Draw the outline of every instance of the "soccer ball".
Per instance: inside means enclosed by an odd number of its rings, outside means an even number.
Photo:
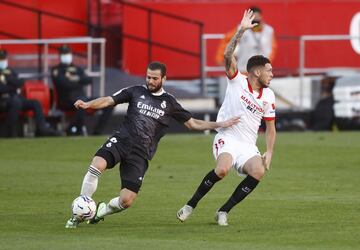
[[[92,219],[95,215],[96,211],[96,205],[95,201],[91,198],[87,196],[83,195],[81,195],[74,200],[72,204],[72,213],[75,218],[81,221],[88,220]]]

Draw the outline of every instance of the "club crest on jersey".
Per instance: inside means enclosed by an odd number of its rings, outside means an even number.
[[[160,106],[162,107],[160,108],[164,108],[162,109],[166,108],[166,101],[163,101]]]

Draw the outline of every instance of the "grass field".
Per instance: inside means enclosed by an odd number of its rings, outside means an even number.
[[[75,229],[65,229],[64,225],[70,214],[70,203],[78,194],[83,177],[93,154],[105,139],[105,137],[37,139],[0,140],[0,249],[207,249],[360,249],[360,133],[279,133],[271,169],[255,191],[245,200],[230,212],[228,228],[215,225],[214,213],[233,191],[241,179],[233,172],[223,181],[217,184],[199,205],[190,219],[184,223],[178,223],[174,214],[189,198],[203,177],[214,165],[211,150],[212,136],[196,135],[169,135],[162,140],[156,156],[151,163],[138,198],[132,208],[122,213],[110,216],[98,225],[82,225]],[[101,177],[98,190],[94,196],[95,201],[107,201],[118,194],[119,177],[117,168],[107,172]],[[263,150],[264,139],[262,135],[259,139],[259,147]]]

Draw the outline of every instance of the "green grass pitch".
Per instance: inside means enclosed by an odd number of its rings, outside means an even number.
[[[151,162],[141,191],[132,208],[122,213],[110,216],[97,225],[82,224],[76,229],[65,229],[64,225],[70,214],[70,203],[78,195],[83,176],[87,169],[93,154],[104,141],[106,137],[0,140],[0,249],[204,249],[360,249],[360,133],[310,133],[278,133],[276,148],[270,170],[254,192],[230,212],[228,228],[215,225],[214,212],[229,196],[241,180],[233,170],[224,181],[218,183],[200,203],[188,221],[181,223],[176,220],[175,213],[190,197],[201,179],[214,165],[211,149],[213,135],[167,135],[161,142],[156,156]],[[107,201],[119,193],[119,175],[117,167],[102,176],[96,193],[93,198],[97,201]],[[259,136],[259,149],[264,150],[264,135]]]

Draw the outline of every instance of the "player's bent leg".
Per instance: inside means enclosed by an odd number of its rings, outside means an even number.
[[[120,205],[125,209],[130,207],[136,198],[137,197],[137,193],[133,191],[126,188],[123,188],[120,192]]]
[[[225,204],[218,210],[216,220],[219,225],[227,225],[227,215],[232,208],[248,196],[256,187],[260,180],[263,176],[265,171],[263,166],[262,161],[260,156],[257,155],[246,161],[242,170],[244,173],[249,174],[245,178],[237,187],[231,196]],[[220,215],[221,211],[223,213]],[[226,217],[226,222],[225,220]]]
[[[243,172],[251,176],[260,181],[265,174],[265,168],[263,165],[262,160],[260,156],[255,156],[251,158],[244,164],[243,171]]]
[[[210,171],[203,179],[192,197],[185,206],[184,206],[178,211],[176,215],[178,219],[182,222],[188,219],[191,214],[192,214],[193,210],[197,205],[200,200],[209,192],[216,182],[220,181],[224,177],[227,175],[232,166],[232,162],[233,160],[231,154],[227,153],[221,153],[217,158],[217,164],[215,169]]]
[[[137,196],[137,193],[134,192],[128,189],[125,188],[120,191],[120,196],[114,198],[110,200],[108,204],[101,202],[98,205],[97,209],[96,214],[93,219],[89,220],[89,224],[97,224],[99,221],[104,220],[104,217],[111,214],[118,213],[130,207],[132,203],[133,203]]]
[[[102,173],[106,170],[107,164],[107,160],[102,157],[98,156],[94,156],[92,160],[91,166],[92,165],[98,170]]]
[[[222,179],[223,178],[227,175],[230,170],[232,166],[233,158],[231,154],[227,153],[222,153],[218,156],[217,161],[217,162],[215,170],[214,170],[217,176]]]
[[[98,180],[102,173],[105,171],[107,164],[106,160],[104,158],[97,156],[95,156],[92,161],[90,167],[89,167],[87,172],[84,177],[80,193],[81,195],[85,195],[91,197],[93,195],[97,188],[98,182]]]
[[[81,195],[85,195],[91,197],[92,197],[97,188],[98,183],[98,179],[105,170],[107,165],[107,163],[105,159],[101,157],[97,156],[95,156],[92,161],[90,167],[89,167],[87,172],[84,177],[80,193]],[[73,217],[71,217],[66,223],[65,227],[68,228],[76,228],[82,221],[80,221]],[[99,202],[97,209],[97,211],[100,206]],[[95,216],[93,219],[97,216],[95,214]]]

